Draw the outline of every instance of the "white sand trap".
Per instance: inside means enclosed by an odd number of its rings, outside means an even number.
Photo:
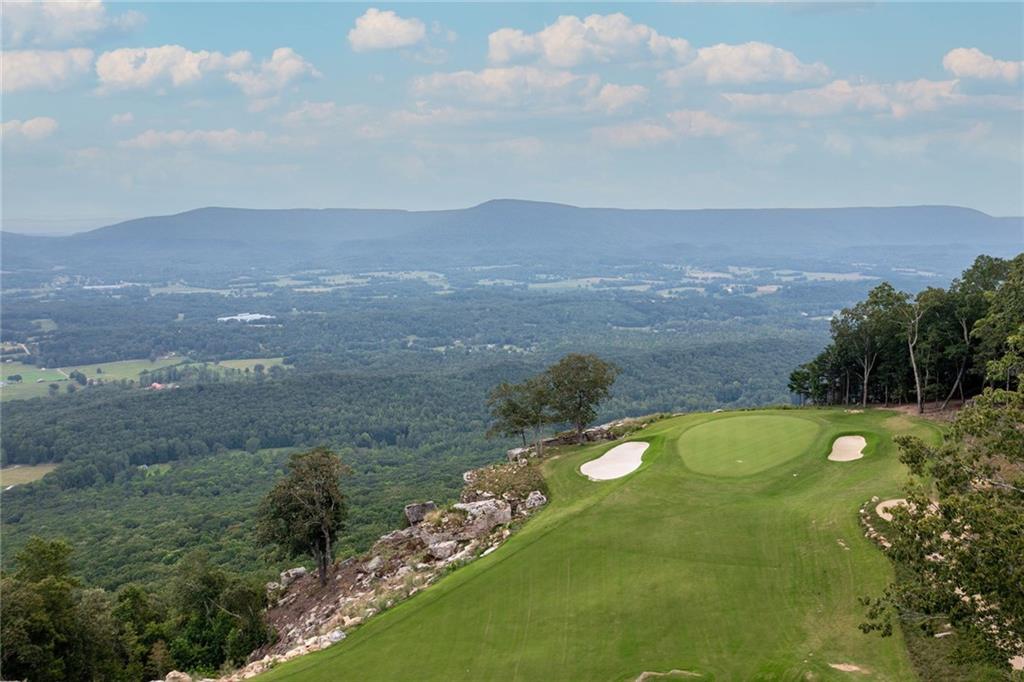
[[[875,510],[877,515],[885,521],[890,522],[893,520],[893,516],[890,510],[896,507],[906,505],[908,501],[904,498],[894,498],[896,499],[885,500],[877,504]]]
[[[828,456],[828,460],[842,462],[857,460],[863,457],[863,450],[866,446],[866,441],[864,437],[860,436],[841,436],[834,441],[831,452]]]
[[[596,481],[612,480],[626,475],[637,469],[642,464],[642,455],[650,445],[645,442],[636,441],[621,444],[609,450],[600,457],[582,465],[581,472],[591,480]]]

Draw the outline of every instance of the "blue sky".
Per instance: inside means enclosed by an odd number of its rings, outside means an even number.
[[[956,204],[1000,215],[1024,215],[1023,5],[1018,3],[652,4],[591,4],[75,3],[5,3],[3,34],[3,229],[20,231],[71,231],[133,217],[207,206],[448,208],[508,197],[625,207],[741,207]]]

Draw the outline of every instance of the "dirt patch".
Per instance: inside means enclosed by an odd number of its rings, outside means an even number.
[[[832,449],[828,457],[829,461],[845,462],[857,460],[863,457],[863,450],[866,446],[866,439],[862,436],[851,435],[849,436],[842,436],[836,439],[833,444]]]
[[[845,663],[829,663],[829,666],[834,669],[844,672],[853,673],[858,673],[867,674],[868,671],[855,664]]]
[[[647,682],[656,679],[669,679],[696,678],[703,677],[703,674],[684,670],[674,669],[666,672],[654,672],[646,671],[640,674],[635,680],[635,682]]]

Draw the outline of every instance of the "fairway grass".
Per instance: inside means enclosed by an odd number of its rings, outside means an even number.
[[[852,675],[829,666],[833,663],[858,665],[874,680],[915,680],[901,632],[889,638],[862,635],[856,626],[865,619],[856,598],[881,592],[893,576],[885,556],[862,535],[857,508],[871,496],[894,497],[906,475],[884,422],[892,412],[870,410],[853,416],[834,409],[689,415],[659,422],[632,436],[650,443],[639,470],[624,478],[595,484],[579,474],[580,465],[610,449],[611,443],[571,449],[543,464],[552,502],[496,551],[455,572],[421,594],[370,620],[338,645],[280,666],[258,679],[270,681],[323,682],[338,680],[486,680],[505,681],[634,680],[644,672],[690,671],[715,680],[849,680]],[[825,459],[834,438],[851,431],[867,436],[872,455],[843,467]],[[937,427],[912,419],[900,429],[936,441]]]

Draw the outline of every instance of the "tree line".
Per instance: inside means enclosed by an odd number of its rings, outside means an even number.
[[[1007,390],[1017,383],[1021,368],[1010,363],[995,374],[989,370],[1005,356],[1009,340],[1024,317],[1024,253],[1010,260],[982,255],[947,288],[929,287],[912,296],[884,282],[870,291],[866,299],[840,311],[831,321],[831,342],[816,358],[796,368],[790,375],[789,389],[802,400],[821,405],[915,402],[920,413],[928,401],[940,401],[943,409],[956,397],[962,399],[978,393],[982,387],[1000,382]]]
[[[891,543],[889,555],[897,565],[897,580],[880,596],[861,598],[869,619],[860,628],[890,636],[897,624],[915,629],[930,638],[950,624],[955,630],[951,664],[994,667],[1000,680],[1009,673],[1011,657],[1019,656],[1024,645],[1024,452],[1024,386],[1018,376],[1024,366],[1024,300],[1018,263],[1006,282],[1017,282],[1017,290],[1000,289],[1002,301],[992,304],[1004,317],[998,321],[1015,327],[1003,340],[1004,354],[986,364],[987,386],[958,412],[942,443],[934,446],[912,436],[896,436],[901,460],[914,474],[906,491],[907,504],[894,510],[891,526],[884,531]],[[981,328],[988,330],[998,326],[994,319]],[[964,679],[981,679],[980,675],[972,674]]]
[[[544,371],[519,383],[502,382],[489,395],[488,402],[493,420],[489,435],[500,435],[520,438],[525,447],[527,432],[532,430],[538,453],[542,453],[543,427],[554,424],[570,424],[575,431],[577,442],[582,443],[585,429],[596,417],[598,405],[610,395],[610,389],[620,371],[617,366],[591,354],[568,354]]]

